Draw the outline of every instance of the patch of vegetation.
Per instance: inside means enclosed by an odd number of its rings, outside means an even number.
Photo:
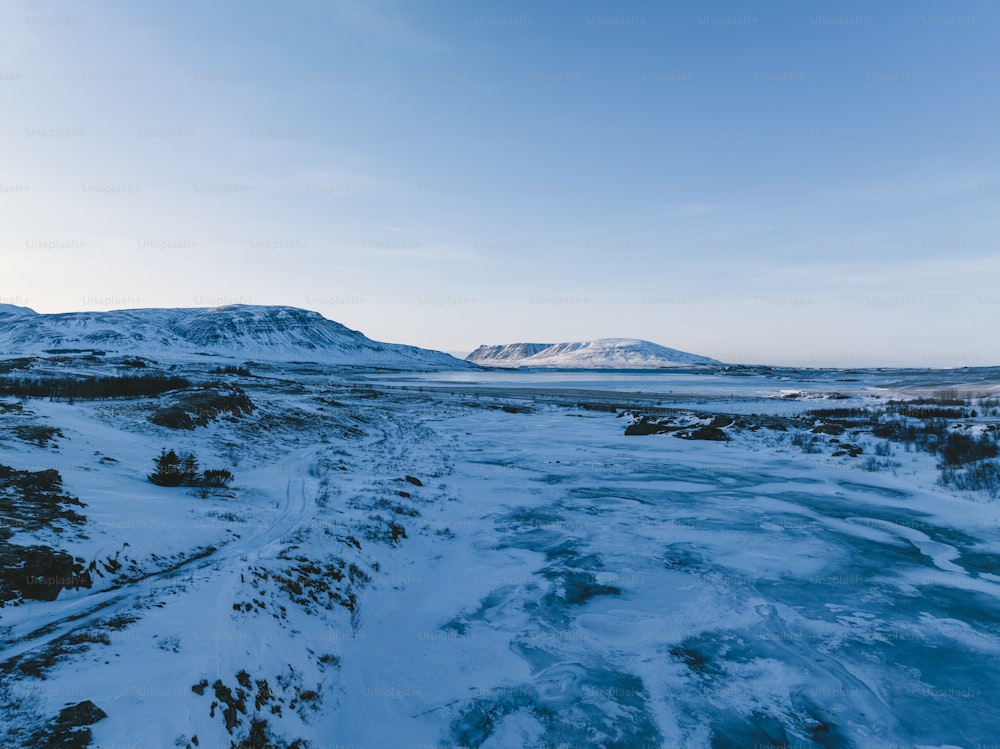
[[[882,441],[875,446],[875,456],[868,458],[859,465],[866,471],[879,471],[898,467],[898,462],[883,459],[893,455],[892,443],[902,443],[908,451],[915,449],[937,456],[940,473],[939,484],[961,490],[983,492],[992,497],[1000,496],[1000,464],[992,460],[1000,454],[997,438],[999,426],[995,421],[999,401],[994,397],[980,397],[949,390],[928,397],[903,401],[888,401],[882,409],[828,409],[810,412],[811,416],[822,417],[823,423],[811,430],[818,433],[839,434],[851,428],[854,436],[866,431]],[[837,442],[838,454],[851,454],[850,448],[860,454],[860,447]],[[805,448],[807,443],[798,435],[791,441]]]
[[[871,412],[864,408],[851,408],[841,407],[837,408],[814,409],[809,411],[807,415],[822,419],[835,419],[839,420],[850,419],[867,421],[871,416]]]
[[[363,585],[370,579],[366,575],[355,577],[356,573],[361,573],[360,569],[353,565],[348,569],[344,560],[336,558],[326,562],[317,562],[302,556],[296,557],[289,557],[282,554],[281,558],[291,559],[295,565],[273,575],[273,580],[289,597],[292,601],[308,612],[314,605],[330,611],[338,604],[352,613],[357,609],[358,601],[354,588],[354,584]]]
[[[941,466],[957,466],[994,457],[998,454],[998,447],[995,440],[995,430],[987,430],[976,436],[951,429],[947,420],[939,418],[932,418],[922,421],[894,419],[881,421],[873,427],[872,432],[875,436],[898,442],[911,444],[917,449],[940,456]]]
[[[975,413],[970,414],[966,408],[946,407],[938,405],[930,406],[925,406],[906,404],[902,404],[890,410],[899,415],[923,420],[930,419],[956,419],[963,418],[969,415],[975,416]]]
[[[172,449],[168,450],[164,448],[158,457],[154,459],[155,469],[147,478],[149,482],[160,486],[171,487],[185,486],[207,489],[228,487],[235,477],[226,469],[216,469],[200,470],[198,460],[193,453],[186,453],[182,456]]]
[[[8,377],[0,378],[0,394],[11,395],[22,397],[42,397],[86,400],[156,396],[166,392],[190,387],[191,383],[186,378],[162,374],[143,374],[126,376],[64,377]]]
[[[944,486],[954,488],[964,491],[984,492],[992,498],[1000,497],[1000,464],[996,461],[983,461],[961,469],[950,466],[943,467],[939,482]]]
[[[3,677],[0,681],[0,714],[3,718],[0,722],[0,746],[9,747],[31,746],[29,734],[44,720],[41,710],[41,691],[38,687],[30,688],[10,671],[7,664],[3,664]]]
[[[818,438],[812,434],[797,431],[792,435],[791,440],[792,445],[800,447],[804,453],[811,454],[820,453],[819,442]]]
[[[932,419],[916,423],[897,419],[890,419],[885,421],[880,421],[872,427],[872,435],[898,442],[911,443],[918,449],[930,452],[936,452],[938,445],[943,441],[948,429],[948,423],[942,419]]]
[[[9,660],[0,665],[5,672],[15,671],[19,676],[25,676],[36,679],[45,679],[47,672],[58,664],[65,657],[79,655],[87,651],[92,644],[110,644],[110,638],[104,633],[93,634],[89,633],[76,633],[53,641],[39,650],[34,650],[21,656]]]
[[[21,358],[8,359],[0,361],[0,374],[6,374],[12,371],[30,369],[36,359],[33,357],[19,357]]]
[[[163,426],[172,429],[182,429],[193,430],[195,427],[194,421],[188,413],[181,408],[176,406],[168,406],[157,410],[150,418],[151,422],[159,426]]]
[[[252,585],[260,597],[233,604],[234,611],[248,613],[267,610],[264,600],[274,593],[267,590],[272,585],[308,614],[314,614],[321,610],[331,611],[339,606],[350,612],[353,619],[360,614],[358,592],[371,582],[371,576],[356,564],[348,564],[342,559],[331,555],[324,560],[316,560],[300,555],[294,555],[294,546],[279,553],[279,558],[291,563],[279,569],[250,568]],[[269,613],[279,621],[287,617],[284,605],[270,607]]]
[[[375,515],[364,529],[366,539],[373,542],[378,542],[387,543],[394,546],[401,540],[407,538],[405,527],[391,519],[387,519],[379,515]]]
[[[859,446],[844,442],[837,442],[835,451],[832,453],[832,457],[848,456],[852,458],[857,458],[864,450]]]
[[[63,588],[91,587],[90,575],[84,568],[84,561],[65,552],[40,545],[26,546],[9,543],[16,531],[34,532],[45,529],[64,530],[64,524],[82,525],[87,519],[72,508],[85,506],[79,499],[63,493],[61,476],[57,470],[23,471],[0,464],[0,518],[4,522],[0,532],[0,606],[25,600],[54,600]]]
[[[116,631],[122,630],[129,625],[139,620],[137,617],[127,614],[118,614],[103,622],[104,625]]]
[[[176,635],[165,635],[161,636],[158,636],[155,641],[157,647],[165,652],[169,652],[176,653],[180,652],[180,638]]]
[[[138,619],[134,615],[120,614],[109,618],[88,623],[41,648],[13,658],[0,664],[0,670],[4,673],[15,673],[18,679],[23,676],[38,679],[45,679],[47,672],[58,664],[67,656],[78,656],[86,652],[93,644],[110,645],[112,641],[108,630],[121,630]],[[0,709],[2,709],[2,694],[0,694]],[[4,748],[9,744],[0,743]]]
[[[43,425],[19,425],[12,427],[12,431],[17,438],[40,447],[47,447],[50,441],[57,437],[61,438],[64,436],[59,429],[54,427]]]
[[[995,441],[986,433],[981,434],[978,438],[962,432],[950,432],[945,435],[938,448],[938,452],[944,464],[948,466],[956,466],[995,457],[998,453],[998,447]]]
[[[241,366],[231,365],[227,365],[223,367],[217,367],[209,372],[212,374],[230,374],[248,377],[253,375],[251,371],[246,365]]]
[[[916,398],[904,401],[890,401],[887,405],[891,407],[901,405],[907,406],[914,405],[933,405],[940,406],[955,405],[964,406],[970,403],[972,396],[956,390],[943,389],[938,391],[932,396]]]
[[[224,413],[236,418],[253,413],[255,406],[243,390],[235,386],[211,387],[179,393],[172,403],[157,410],[150,418],[153,423],[167,428],[192,430],[199,426],[204,427]]]
[[[232,688],[218,678],[211,686],[213,698],[209,708],[210,717],[214,718],[218,710],[228,733],[232,736],[231,749],[307,749],[308,743],[301,739],[288,742],[272,732],[266,716],[273,715],[282,716],[283,706],[295,710],[297,704],[303,701],[306,694],[314,695],[318,703],[319,692],[307,690],[303,692],[295,682],[300,678],[293,672],[288,676],[279,676],[277,680],[280,694],[264,679],[254,680],[247,671],[241,670],[236,675],[236,685]],[[192,686],[192,692],[203,697],[210,685],[206,678]],[[199,749],[199,743],[195,736],[186,743],[187,749]],[[289,702],[285,696],[290,690],[294,695]]]
[[[76,704],[63,708],[47,727],[34,736],[31,746],[41,749],[85,749],[91,745],[92,733],[90,726],[106,718],[107,714],[91,701],[87,700]]]
[[[817,425],[810,430],[815,434],[836,435],[842,435],[846,431],[845,427],[839,424],[829,422],[825,422]]]
[[[46,546],[18,546],[0,541],[0,607],[12,602],[27,600],[54,601],[62,589],[91,588],[92,579],[83,559],[74,557],[67,552]]]
[[[899,463],[888,460],[881,460],[875,456],[870,456],[860,463],[861,469],[870,472],[880,472],[893,469],[898,467]]]

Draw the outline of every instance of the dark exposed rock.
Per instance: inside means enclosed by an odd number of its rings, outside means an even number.
[[[254,413],[255,406],[243,390],[232,385],[226,387],[182,391],[175,395],[173,402],[158,409],[150,418],[153,423],[167,428],[192,430],[199,426],[204,427],[221,416],[228,414],[235,418]]]
[[[838,457],[846,455],[853,458],[859,456],[863,451],[862,447],[846,443],[842,443],[837,446],[837,451],[833,453],[833,457]]]
[[[21,425],[11,428],[17,438],[35,445],[39,447],[48,447],[50,442],[57,437],[62,438],[63,434],[58,428],[42,425]]]
[[[87,749],[92,743],[92,732],[89,726],[107,717],[106,713],[91,701],[87,700],[64,708],[48,727],[32,737],[31,746],[40,749]]]
[[[107,717],[107,714],[90,700],[86,700],[75,705],[69,706],[61,710],[56,720],[57,724],[65,726],[84,726],[91,725]]]
[[[684,439],[693,440],[722,441],[728,441],[728,437],[721,429],[710,426],[706,426],[691,430],[684,430],[677,432],[674,436]]]
[[[239,721],[238,712],[246,715],[246,693],[238,687],[235,693],[219,679],[212,685],[216,698],[225,706],[222,711],[224,722],[228,732],[232,733]]]
[[[841,435],[846,431],[844,427],[837,424],[827,423],[823,423],[814,427],[811,431],[816,434]]]
[[[63,551],[44,546],[17,547],[19,559],[23,562],[23,566],[16,570],[4,567],[5,588],[10,592],[18,591],[23,598],[29,600],[54,601],[63,588],[91,588],[92,580],[89,572],[85,571],[81,559],[77,559]]]
[[[672,431],[676,431],[679,428],[650,421],[644,418],[627,426],[625,430],[625,436],[631,436],[636,435],[641,436],[664,433]]]

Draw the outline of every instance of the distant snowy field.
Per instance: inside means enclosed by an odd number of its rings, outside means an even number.
[[[977,747],[996,743],[1000,672],[1000,503],[984,495],[941,487],[933,455],[880,446],[875,437],[821,434],[815,453],[796,446],[797,427],[726,428],[728,442],[623,433],[634,414],[689,410],[700,424],[721,413],[791,420],[814,408],[853,408],[948,386],[993,393],[997,379],[927,372],[726,376],[709,374],[515,373],[355,374],[346,369],[271,364],[234,379],[256,405],[255,413],[188,431],[150,424],[148,413],[171,395],[127,401],[21,401],[28,414],[5,413],[0,463],[22,469],[58,468],[66,491],[86,502],[81,533],[40,531],[14,538],[22,544],[48,542],[85,559],[133,561],[129,576],[0,610],[4,745],[40,745],[29,737],[67,706],[90,700],[107,715],[92,724],[92,746],[477,747]],[[204,466],[227,467],[237,476],[231,492],[203,498],[185,489],[153,486],[144,479],[162,446],[196,451]],[[63,435],[46,448],[13,438],[10,429],[27,422],[57,426]],[[850,438],[863,457],[830,454]],[[878,453],[885,462],[879,470],[862,470],[863,459]]]

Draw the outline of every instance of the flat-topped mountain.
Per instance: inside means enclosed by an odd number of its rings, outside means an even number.
[[[723,363],[708,357],[668,348],[645,340],[620,338],[608,338],[589,341],[550,344],[530,343],[518,343],[503,345],[481,346],[469,355],[466,360],[483,366],[515,368],[520,367],[618,369],[646,369],[709,366],[719,366]]]
[[[50,314],[39,314],[28,308],[0,304],[0,355],[30,355],[73,350],[179,358],[195,355],[210,355],[271,361],[308,361],[320,363],[418,369],[443,369],[464,368],[470,365],[445,353],[403,345],[377,342],[316,312],[285,306],[234,305],[215,308],[159,308]]]

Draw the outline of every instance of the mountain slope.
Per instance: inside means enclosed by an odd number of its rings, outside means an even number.
[[[639,339],[609,338],[590,341],[549,344],[533,344],[521,343],[493,346],[481,346],[465,359],[482,366],[617,369],[633,369],[687,367],[692,366],[719,366],[721,362],[710,358],[673,349]]]
[[[519,366],[519,361],[541,352],[553,344],[540,343],[517,343],[495,346],[483,345],[467,356],[465,360],[487,364],[491,366],[505,366],[504,362],[510,362],[509,366]]]
[[[0,316],[9,315],[36,315],[37,313],[29,307],[20,306],[6,303],[2,303],[0,306]]]
[[[188,358],[193,355],[210,355],[273,361],[307,361],[334,364],[426,369],[463,368],[469,365],[447,354],[410,346],[377,342],[315,312],[284,306],[231,305],[217,308],[185,308],[143,309],[53,314],[38,314],[29,309],[6,306],[0,309],[0,356],[48,353],[58,350],[97,350],[112,354],[138,354],[149,356]]]

